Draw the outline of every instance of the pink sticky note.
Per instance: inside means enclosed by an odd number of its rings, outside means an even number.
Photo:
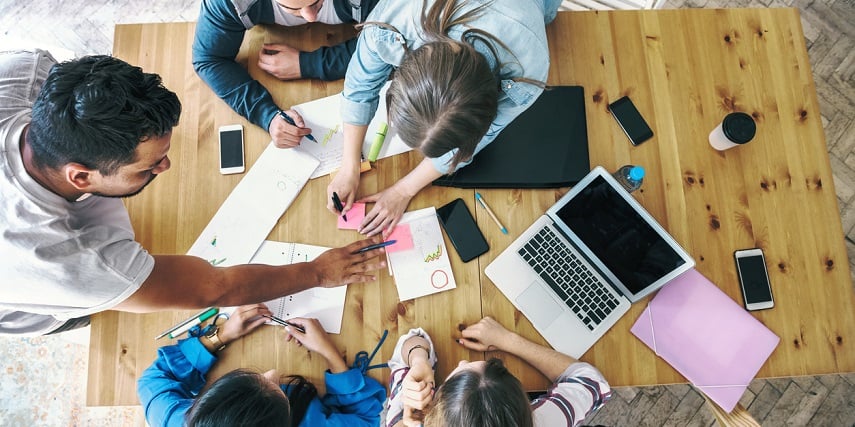
[[[385,249],[387,253],[402,251],[410,249],[414,247],[413,240],[409,224],[398,224],[394,229],[391,234],[386,240],[396,240],[396,243],[386,247]]]
[[[347,220],[346,222],[343,217],[339,216],[338,221],[338,229],[345,229],[354,230],[358,229],[365,216],[365,212],[366,208],[364,203],[353,203],[353,204],[350,210],[346,212]]]

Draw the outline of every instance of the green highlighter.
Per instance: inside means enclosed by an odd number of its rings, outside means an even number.
[[[375,162],[384,143],[388,127],[387,123],[382,122],[379,127],[375,136],[375,138],[370,148],[369,153],[367,160],[371,162]]]
[[[219,313],[219,309],[216,307],[210,307],[194,315],[169,329],[156,337],[156,340],[168,335],[171,338],[176,338],[182,335],[195,325],[198,325]]]

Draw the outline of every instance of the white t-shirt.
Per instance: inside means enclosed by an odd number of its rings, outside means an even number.
[[[93,196],[79,202],[70,202],[44,188],[26,172],[21,156],[20,143],[23,132],[31,119],[31,107],[55,60],[43,51],[0,52],[0,181],[0,198],[3,210],[0,219],[0,335],[40,335],[56,329],[66,320],[110,309],[132,295],[150,274],[154,265],[154,258],[135,241],[127,211],[120,199]]]
[[[296,16],[290,13],[290,10],[284,8],[275,0],[270,0],[273,6],[275,23],[284,26],[295,26],[307,24],[306,20],[300,16]],[[322,5],[318,13],[318,22],[329,24],[341,24],[342,22],[335,10],[334,1],[330,0],[324,0]]]

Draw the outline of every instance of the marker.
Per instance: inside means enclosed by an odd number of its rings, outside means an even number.
[[[292,327],[296,329],[301,333],[305,333],[305,328],[299,325],[289,321],[283,320],[275,316],[269,315],[262,315],[265,317],[283,326],[287,326]]]
[[[486,203],[486,202],[483,198],[480,193],[476,192],[475,195],[478,202],[487,212],[500,229],[502,233],[507,235],[508,233],[507,229],[505,228],[493,212]]]
[[[296,126],[296,125],[293,119],[289,116],[285,114],[285,112],[280,110],[278,114],[288,123],[292,125],[292,126]],[[304,136],[306,137],[306,138],[316,143],[317,143],[317,140],[315,139],[311,133]]]
[[[155,338],[156,340],[168,335],[171,339],[177,337],[185,333],[194,326],[200,324],[218,313],[219,309],[215,307],[211,307],[201,311],[160,334]]]
[[[375,138],[370,148],[368,157],[368,161],[375,162],[377,158],[385,140],[386,134],[388,129],[388,125],[384,122],[382,122],[376,133]]]
[[[342,212],[342,216],[345,221],[347,221],[347,217],[346,216],[343,212],[343,205],[339,197],[336,192],[333,192],[332,200],[334,204],[334,207],[340,212]]]
[[[388,246],[396,243],[398,241],[394,240],[390,240],[375,244],[373,244],[358,250],[356,253],[361,253],[366,252],[371,250]]]

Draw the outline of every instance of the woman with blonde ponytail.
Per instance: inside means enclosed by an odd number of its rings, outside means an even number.
[[[394,70],[394,77],[386,96],[389,124],[407,144],[422,153],[426,157],[415,169],[390,187],[360,200],[376,203],[360,225],[359,232],[369,235],[391,233],[413,196],[435,179],[466,165],[514,119],[535,101],[544,88],[549,67],[549,56],[545,26],[554,19],[561,0],[381,0],[362,26],[356,49],[347,70],[342,97],[342,117],[344,124],[345,150],[340,170],[328,187],[330,211],[339,213],[331,201],[334,192],[342,199],[345,213],[357,199],[362,144],[367,128],[377,109],[380,91]]]

